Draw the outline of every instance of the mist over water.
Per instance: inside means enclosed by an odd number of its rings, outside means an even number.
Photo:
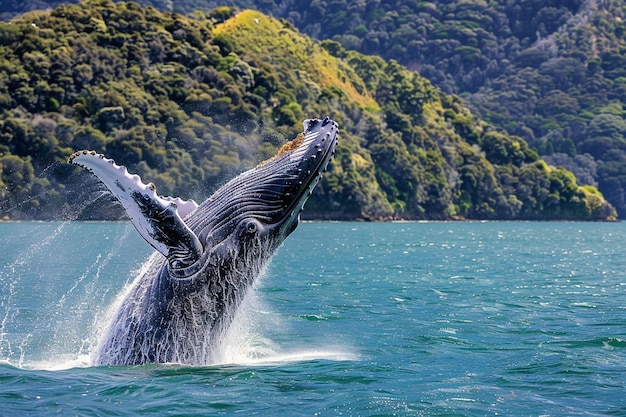
[[[444,415],[625,415],[626,355],[626,234],[625,224],[561,223],[303,223],[281,247],[239,311],[212,364],[196,368],[172,363],[131,367],[91,367],[90,354],[106,322],[108,310],[137,275],[152,251],[129,223],[0,223],[0,415],[136,415],[157,414],[202,415]]]

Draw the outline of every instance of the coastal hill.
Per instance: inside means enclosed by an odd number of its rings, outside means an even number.
[[[340,124],[341,137],[335,158],[303,214],[311,218],[348,220],[423,219],[567,219],[602,220],[613,217],[615,211],[592,185],[579,186],[572,172],[548,165],[524,140],[475,117],[457,96],[442,93],[424,78],[395,61],[347,50],[338,41],[315,41],[299,32],[291,24],[251,10],[240,11],[226,7],[185,16],[131,3],[114,3],[108,0],[89,0],[76,4],[61,5],[51,10],[29,12],[0,25],[0,215],[16,219],[85,218],[110,218],[116,215],[93,178],[64,163],[73,151],[86,148],[102,152],[157,186],[160,193],[202,200],[232,176],[268,158],[300,131],[303,118],[330,116]]]

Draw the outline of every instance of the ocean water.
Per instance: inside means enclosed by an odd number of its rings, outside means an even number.
[[[221,362],[197,368],[175,364],[128,367],[90,367],[89,352],[107,318],[107,310],[152,251],[128,223],[0,223],[0,416],[132,416],[136,415],[201,416],[226,415],[267,416],[626,416],[626,223],[435,222],[431,223],[303,223],[282,246],[239,313]]]

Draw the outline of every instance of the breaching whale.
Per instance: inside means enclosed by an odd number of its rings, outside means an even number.
[[[149,363],[178,363],[192,365],[205,365],[212,362],[216,347],[223,338],[247,290],[285,238],[295,230],[303,207],[320,179],[334,153],[338,135],[337,123],[327,118],[305,120],[303,132],[284,146],[275,156],[229,181],[201,204],[157,195],[153,184],[144,184],[137,175],[130,175],[125,167],[118,166],[114,161],[92,151],[78,151],[68,161],[92,171],[122,204],[135,228],[156,251],[124,297],[92,353],[92,364],[97,365],[133,365]]]

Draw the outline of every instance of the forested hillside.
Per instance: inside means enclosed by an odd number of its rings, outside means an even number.
[[[481,0],[457,1],[413,1],[389,0],[354,2],[343,0],[313,0],[295,3],[276,1],[270,6],[263,2],[263,9],[288,18],[305,33],[315,37],[335,39],[348,48],[398,61],[421,74],[445,91],[463,95],[470,107],[485,119],[513,134],[521,136],[550,163],[566,167],[576,173],[579,182],[596,185],[622,215],[626,215],[626,127],[624,109],[626,98],[626,3],[618,0],[538,0],[485,2]]]
[[[257,2],[260,10],[290,19],[302,32],[314,37],[339,41],[344,47],[398,61],[409,68],[415,70],[445,91],[460,94],[468,100],[468,105],[485,119],[513,134],[521,136],[550,163],[564,166],[576,173],[579,182],[596,186],[626,216],[626,128],[624,106],[626,99],[626,3],[619,0],[499,0],[488,2],[481,0],[453,1],[382,0],[362,1],[333,0]]]
[[[396,62],[349,51],[336,41],[315,42],[289,25],[257,12],[223,8],[184,16],[141,7],[135,3],[113,3],[107,0],[89,0],[78,5],[62,5],[50,11],[33,12],[0,24],[0,215],[15,218],[102,217],[108,209],[92,177],[63,163],[75,149],[89,148],[104,153],[156,185],[159,192],[202,200],[231,176],[267,158],[300,130],[303,118],[331,116],[339,123],[342,133],[336,156],[305,212],[316,218],[353,219],[443,219],[457,217],[488,219],[606,219],[614,212],[592,186],[579,187],[570,171],[550,167],[520,138],[496,129],[474,117],[457,97],[441,94],[430,82]]]
[[[624,106],[626,99],[626,4],[619,0],[499,0],[488,2],[481,0],[453,1],[382,0],[360,1],[336,0],[256,2],[262,11],[290,19],[303,33],[321,39],[334,39],[347,48],[396,60],[425,77],[445,91],[459,94],[467,99],[468,105],[485,119],[513,134],[521,136],[550,163],[564,166],[576,173],[579,182],[596,186],[626,216],[626,128]]]
[[[467,100],[467,105],[483,118],[512,134],[520,136],[550,164],[562,166],[575,173],[579,183],[593,185],[599,188],[622,215],[626,215],[626,127],[623,104],[626,99],[626,78],[623,73],[626,59],[626,5],[620,0],[499,0],[488,3],[482,0],[448,1],[386,0],[307,0],[295,2],[288,0],[244,0],[202,1],[138,0],[140,4],[151,5],[159,9],[187,13],[197,10],[211,10],[220,5],[235,5],[241,8],[255,8],[271,15],[288,19],[302,32],[318,39],[331,39],[341,43],[344,48],[395,60],[412,70],[416,70],[446,92],[458,94]],[[55,6],[59,1],[28,0],[20,2],[8,1],[0,5],[0,17],[7,19],[22,11]]]

